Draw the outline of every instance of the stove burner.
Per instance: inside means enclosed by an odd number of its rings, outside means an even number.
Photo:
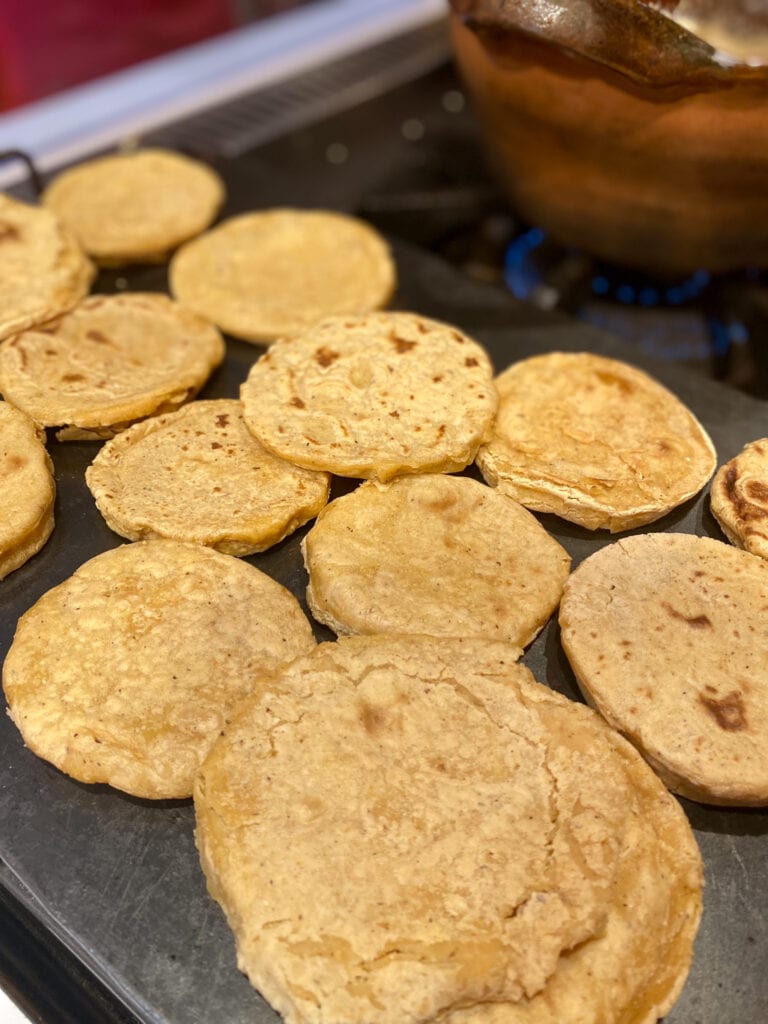
[[[768,383],[756,364],[754,337],[763,325],[765,302],[758,299],[766,293],[764,273],[755,270],[719,277],[702,268],[682,279],[658,279],[644,273],[603,263],[578,250],[561,246],[536,225],[518,232],[509,242],[503,256],[503,281],[515,297],[546,309],[557,309],[625,338],[647,357],[682,362],[758,395],[768,395]]]

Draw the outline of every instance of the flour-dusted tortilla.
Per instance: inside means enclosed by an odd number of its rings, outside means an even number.
[[[496,378],[501,400],[493,437],[478,453],[477,462],[485,480],[533,510],[552,513],[589,529],[628,530],[656,520],[702,490],[716,466],[716,451],[703,427],[677,397],[647,374],[622,362],[593,354],[554,352],[516,362]]]
[[[164,149],[144,149],[112,154],[83,162],[58,174],[43,192],[42,202],[61,219],[83,247],[100,265],[116,266],[138,262],[160,262],[180,244],[205,230],[215,218],[225,198],[225,187],[218,174],[200,161]]]
[[[729,541],[738,547],[768,560],[768,437],[748,443],[739,454],[718,469],[712,482],[710,497],[711,510]]]
[[[241,389],[246,424],[260,441],[274,453],[303,467],[328,471],[342,476],[387,479],[404,473],[460,471],[474,459],[478,446],[489,437],[498,401],[491,363],[483,347],[453,326],[410,313],[379,313],[358,317],[333,317],[300,334],[276,343],[254,365]]]
[[[51,211],[0,195],[0,340],[14,333],[45,322],[68,310],[87,294],[95,275],[95,269],[74,237]]]
[[[156,799],[189,797],[198,767],[240,700],[252,693],[261,677],[316,645],[309,622],[292,593],[250,564],[200,545],[155,539],[122,546],[90,559],[65,581],[46,593],[21,617],[3,668],[3,683],[10,714],[30,750],[81,782],[108,784],[139,797]]]
[[[224,342],[216,328],[162,294],[126,293],[113,296],[92,296],[58,319],[10,338],[0,345],[0,390],[8,401],[25,411],[40,425],[58,428],[61,440],[110,437],[133,422],[157,413],[173,410],[195,395],[224,357]]]
[[[592,555],[576,569],[566,584],[560,610],[562,643],[585,698],[616,728],[629,738],[674,792],[709,804],[768,805],[768,628],[768,563],[715,539],[683,534],[651,534],[622,539]]]
[[[0,579],[23,564],[43,547],[54,527],[55,486],[51,460],[45,447],[43,431],[24,413],[5,402],[0,402]]]
[[[328,499],[330,475],[302,469],[270,454],[244,426],[240,401],[222,399],[192,402],[171,413],[150,418],[132,426],[104,444],[86,471],[86,480],[101,513],[112,530],[132,540],[162,537],[205,544],[228,554],[242,556],[268,549],[317,514]]]
[[[228,334],[255,343],[269,343],[276,338],[303,330],[318,320],[333,315],[355,316],[382,308],[389,302],[396,285],[396,270],[387,244],[374,228],[362,220],[334,211],[279,208],[246,213],[229,219],[207,233],[181,247],[170,264],[170,288],[175,297],[216,324]]]
[[[429,1021],[525,1021],[534,1024],[649,1022],[670,1008],[686,976],[700,912],[701,863],[690,828],[678,805],[631,747],[589,710],[536,683],[507,643],[401,636],[344,638],[296,659],[248,700],[208,756],[195,783],[197,842],[211,893],[220,901],[235,933],[239,966],[288,1024],[425,1024]]]
[[[483,637],[525,647],[535,636],[556,608],[570,569],[570,557],[527,510],[507,496],[472,479],[438,474],[404,476],[384,485],[371,480],[327,506],[301,543],[309,578],[307,600],[314,617],[339,633],[421,633],[437,636]]]

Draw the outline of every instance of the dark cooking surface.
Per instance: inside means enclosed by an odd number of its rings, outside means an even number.
[[[107,788],[75,783],[26,750],[9,718],[0,719],[0,881],[44,929],[64,942],[144,1024],[266,1024],[279,1020],[236,971],[233,942],[219,909],[207,895],[194,848],[192,807],[188,801],[149,803]],[[684,801],[704,857],[706,873],[705,912],[689,983],[667,1021],[671,1024],[760,1024],[765,1018],[768,990],[765,950],[768,945],[768,811],[716,810]],[[452,321],[486,344],[498,370],[519,357],[553,349],[590,350],[616,355],[649,367],[632,349],[587,326],[520,305],[501,290],[476,284],[442,261],[407,245],[395,246],[401,282],[395,306]],[[303,132],[224,169],[233,193],[228,212],[280,202],[356,209],[388,168],[387,122],[375,124],[382,137],[379,153],[351,154],[356,167],[307,177],[306,167],[318,167],[333,131]],[[61,444],[51,443],[58,489],[56,530],[42,553],[1,583],[0,657],[8,650],[17,617],[47,589],[65,578],[87,558],[122,542],[102,521],[84,484],[82,473],[97,449],[96,443]],[[768,434],[768,405],[678,366],[660,362],[650,368],[694,410],[713,436],[721,461],[733,456],[747,440]],[[575,699],[579,696],[558,642],[556,626],[551,622],[523,658],[539,679]],[[303,597],[305,578],[298,547],[299,534],[261,556],[249,559]],[[228,340],[228,357],[201,397],[233,396],[260,349]],[[703,495],[648,529],[686,531],[721,537]],[[543,516],[544,523],[578,561],[610,539]],[[166,274],[158,268],[102,275],[97,289],[163,289]],[[431,233],[439,232],[439,209],[429,207],[422,216]],[[390,119],[397,126],[405,114],[397,109]],[[424,154],[409,154],[417,171]]]
[[[5,716],[0,723],[2,742],[2,881],[118,994],[141,1021],[186,1024],[265,1022],[277,1020],[236,970],[232,940],[219,910],[206,894],[192,838],[193,814],[189,802],[146,803],[101,786],[90,787],[74,782],[25,750],[12,723]],[[707,875],[706,909],[690,981],[678,1005],[667,1019],[674,1024],[756,1023],[768,1002],[768,971],[755,969],[768,938],[763,910],[768,900],[768,814],[760,811],[717,810],[685,803],[705,859]],[[498,369],[518,357],[554,348],[589,349],[632,358],[624,346],[582,325],[514,326],[528,315],[501,293],[468,283],[443,263],[409,248],[395,249],[403,283],[396,305],[448,317],[486,343]],[[3,582],[2,653],[10,642],[16,617],[44,591],[67,576],[88,557],[122,542],[101,521],[83,481],[83,471],[97,449],[96,444],[52,444],[58,488],[56,531],[42,553]],[[722,459],[732,456],[748,438],[768,432],[768,406],[717,384],[668,367],[656,371],[694,409],[711,432]],[[539,679],[574,698],[579,699],[552,622],[524,657]],[[304,574],[296,537],[251,560],[303,597]],[[207,396],[234,395],[259,349],[230,340],[228,360],[203,394]],[[720,535],[702,496],[651,528]],[[546,525],[577,561],[608,540],[545,516]],[[162,271],[142,271],[128,276],[133,287],[146,288],[162,284]],[[506,318],[511,326],[478,326]]]

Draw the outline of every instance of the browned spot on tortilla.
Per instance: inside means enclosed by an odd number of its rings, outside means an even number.
[[[416,341],[412,341],[405,339],[393,334],[391,338],[396,351],[400,354],[406,353],[416,347],[417,343]]]
[[[395,418],[399,418],[399,412],[398,410],[394,410],[389,413],[389,417]]]
[[[112,345],[111,340],[104,335],[101,331],[95,329],[91,329],[86,332],[86,337],[91,340],[100,344]]]
[[[709,618],[704,614],[696,616],[687,616],[675,609],[666,602],[662,602],[662,606],[671,617],[684,622],[695,629],[712,628],[712,624]]]
[[[478,366],[479,364],[478,360],[474,357],[467,357],[465,360],[465,366],[469,368]]]
[[[623,394],[627,395],[632,394],[635,390],[635,386],[624,378],[612,373],[604,371],[597,371],[596,375],[601,382],[609,386],[616,386]]]
[[[672,447],[669,443],[662,439],[657,441],[657,446],[660,451],[667,453],[673,451]]]
[[[745,490],[749,498],[759,503],[768,504],[768,485],[759,480],[749,480],[745,486]]]
[[[61,318],[57,319],[42,325],[37,325],[34,329],[36,333],[40,333],[48,335],[56,334],[61,326]]]
[[[291,400],[290,404],[297,408],[302,409],[306,408],[305,402],[298,396],[294,396]]]
[[[453,338],[456,342],[460,344],[464,344],[466,339],[458,332],[452,331],[451,333]]]
[[[16,349],[19,355],[20,363],[21,367],[25,370],[28,366],[28,356],[25,349],[18,339],[7,343],[8,347],[12,347]]]
[[[9,473],[22,468],[27,465],[28,460],[24,457],[17,454],[12,454],[6,460],[4,466],[4,471]]]
[[[221,443],[214,441],[215,442],[211,442],[211,448],[214,449],[220,449],[223,447]]]
[[[217,415],[216,420],[216,426],[223,428],[227,426],[229,422],[229,414],[224,413]]]
[[[315,358],[318,364],[323,367],[327,367],[333,364],[339,357],[339,353],[324,346],[322,346],[315,351]]]
[[[743,731],[747,729],[746,712],[740,691],[733,690],[720,700],[707,696],[703,693],[699,693],[699,701],[716,721],[719,727],[725,731]]]
[[[438,383],[442,381],[443,379],[443,375],[439,374],[441,375],[435,375],[432,379],[433,383]]]
[[[19,241],[21,238],[21,234],[19,229],[17,226],[5,221],[0,221],[0,242],[11,241]]]
[[[85,380],[85,375],[78,373],[71,373],[65,374],[62,378],[62,383],[71,383],[83,381]]]
[[[437,438],[441,438],[445,435],[446,428],[445,424],[441,424],[438,429],[437,434]]]
[[[364,728],[368,734],[373,735],[382,730],[384,722],[384,716],[381,710],[376,708],[364,701],[360,702],[359,718]]]

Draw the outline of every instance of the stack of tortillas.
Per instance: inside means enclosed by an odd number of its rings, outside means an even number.
[[[576,569],[566,584],[560,611],[562,643],[584,695],[615,728],[631,739],[674,791],[713,804],[768,805],[768,636],[765,625],[768,602],[768,563],[719,541],[685,534],[648,534],[622,539],[592,555]]]
[[[310,581],[306,596],[313,616],[339,633],[411,633],[501,639],[522,648],[530,643],[557,606],[571,563],[567,553],[522,505],[473,479],[437,474],[403,476],[384,486],[372,480],[326,507],[301,544]]]
[[[210,320],[230,335],[262,344],[309,327],[320,318],[336,315],[356,316],[384,307],[392,296],[396,281],[395,267],[385,241],[369,224],[348,215],[322,210],[271,209],[232,217],[201,237],[183,245],[171,262],[169,273],[171,291],[177,299]]]
[[[74,237],[52,213],[0,194],[0,340],[15,332],[48,321],[71,307],[87,294],[95,273],[95,269]]]
[[[716,455],[712,442],[697,419],[670,391],[641,371],[622,362],[587,353],[562,353],[554,352],[517,362],[497,377],[500,405],[492,438],[478,453],[477,463],[487,481],[533,510],[553,513],[589,529],[606,528],[615,533],[655,521],[700,491],[715,469]]]
[[[408,313],[374,313],[361,317],[335,317],[323,320],[304,332],[276,343],[256,362],[241,389],[245,420],[250,430],[269,450],[295,464],[347,476],[387,480],[404,473],[457,471],[471,463],[480,444],[488,438],[498,402],[491,363],[483,347],[452,326]]]
[[[16,335],[0,345],[0,392],[42,426],[59,428],[59,439],[104,438],[149,415],[174,409],[195,395],[224,357],[224,343],[216,328],[163,295],[130,293],[114,296],[92,296],[52,322]]]
[[[153,799],[189,797],[195,772],[236,705],[256,687],[260,677],[315,645],[310,625],[291,593],[250,564],[199,545],[157,539],[119,547],[96,556],[37,601],[21,618],[3,669],[3,684],[11,715],[31,750],[82,782],[104,782],[135,795]]]
[[[768,558],[768,437],[747,444],[739,454],[719,469],[713,480],[711,490],[711,510],[727,538],[735,545],[763,558]]]
[[[217,741],[195,782],[197,840],[211,892],[221,902],[236,936],[239,966],[289,1024],[400,1024],[410,1022],[552,1024],[648,1024],[667,1011],[684,983],[700,913],[701,869],[696,843],[678,805],[631,747],[592,712],[538,685],[507,644],[403,636],[345,638],[298,659],[264,684]]]
[[[268,549],[318,513],[328,498],[330,475],[300,468],[270,454],[246,429],[238,400],[193,401],[174,412],[150,418],[132,426],[105,444],[86,472],[86,480],[101,513],[114,531],[132,540],[159,537],[204,543],[228,554],[241,556]]]
[[[85,162],[59,174],[43,193],[42,202],[61,219],[83,247],[100,265],[163,261],[175,247],[206,229],[216,216],[225,196],[224,184],[213,170],[200,162],[177,153],[159,149],[146,149],[128,153],[112,154]]]
[[[44,545],[53,530],[55,489],[51,460],[45,448],[42,430],[24,413],[5,402],[0,402],[0,477],[2,484],[0,491],[0,579],[23,564]]]

